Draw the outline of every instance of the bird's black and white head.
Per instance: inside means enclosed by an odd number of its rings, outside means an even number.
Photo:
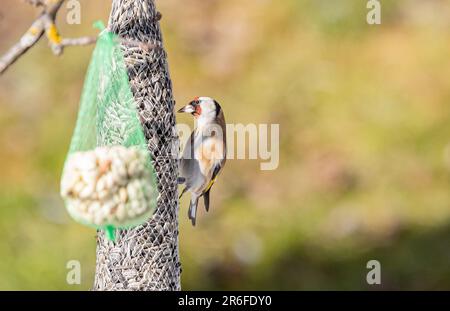
[[[198,123],[206,123],[213,122],[219,115],[221,111],[221,107],[217,101],[209,97],[196,97],[187,105],[182,108],[178,111],[179,113],[183,112],[192,114],[196,118]]]

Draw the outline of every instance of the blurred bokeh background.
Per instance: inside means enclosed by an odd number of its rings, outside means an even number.
[[[276,171],[260,171],[258,160],[231,160],[212,191],[212,210],[206,215],[201,207],[197,228],[192,228],[186,216],[188,200],[182,199],[180,215],[180,250],[183,267],[182,286],[186,289],[450,289],[450,2],[445,0],[410,0],[382,1],[382,25],[370,27],[366,22],[366,1],[292,0],[226,0],[158,0],[157,5],[163,16],[161,23],[178,107],[197,95],[209,95],[221,101],[229,123],[280,123],[280,165]],[[85,72],[93,47],[69,47],[61,57],[54,57],[43,39],[0,78],[0,290],[58,289],[73,290],[89,289],[92,285],[95,265],[95,231],[77,224],[68,217],[58,194],[60,174],[74,125]],[[38,12],[20,0],[2,0],[0,11],[0,53],[5,52],[26,30]],[[80,0],[82,7],[82,25],[68,25],[65,21],[66,8],[59,13],[59,26],[63,36],[70,37],[95,34],[91,24],[98,19],[107,20],[111,2]],[[381,261],[382,285],[375,287],[366,284],[366,263],[372,259]],[[73,259],[81,261],[82,285],[67,285],[66,280],[66,262]],[[190,117],[178,115],[178,121],[192,124]]]

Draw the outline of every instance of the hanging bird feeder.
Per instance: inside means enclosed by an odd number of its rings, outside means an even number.
[[[131,90],[123,56],[117,36],[106,30],[102,23],[97,22],[96,26],[101,29],[84,84],[75,130],[71,141],[70,148],[64,167],[61,182],[61,193],[69,213],[76,221],[95,228],[105,230],[108,238],[115,241],[115,229],[124,229],[140,225],[149,219],[155,210],[158,194],[155,176],[145,137]]]

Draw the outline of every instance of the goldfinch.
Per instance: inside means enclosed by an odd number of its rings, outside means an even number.
[[[199,198],[203,196],[206,211],[209,211],[210,195],[211,188],[224,165],[226,161],[226,125],[223,111],[218,102],[211,98],[207,97],[197,97],[177,112],[182,113],[189,113],[194,116],[196,123],[196,127],[187,142],[180,162],[180,180],[184,180],[185,186],[179,198],[187,191],[191,194],[188,216],[191,221],[193,226],[195,226],[197,209]]]

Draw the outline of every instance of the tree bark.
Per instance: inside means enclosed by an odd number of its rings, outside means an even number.
[[[131,46],[122,42],[122,47],[129,76],[130,84],[144,129],[157,178],[159,195],[156,212],[147,223],[136,228],[117,232],[117,238],[114,243],[107,240],[103,232],[98,232],[96,270],[94,290],[180,290],[180,267],[178,247],[178,193],[177,186],[178,166],[177,162],[178,138],[175,129],[174,102],[172,91],[172,85],[169,74],[166,53],[162,47],[162,38],[158,20],[161,17],[157,11],[153,0],[113,0],[108,29],[123,38],[131,41],[144,43]],[[159,48],[147,49],[149,45]]]

